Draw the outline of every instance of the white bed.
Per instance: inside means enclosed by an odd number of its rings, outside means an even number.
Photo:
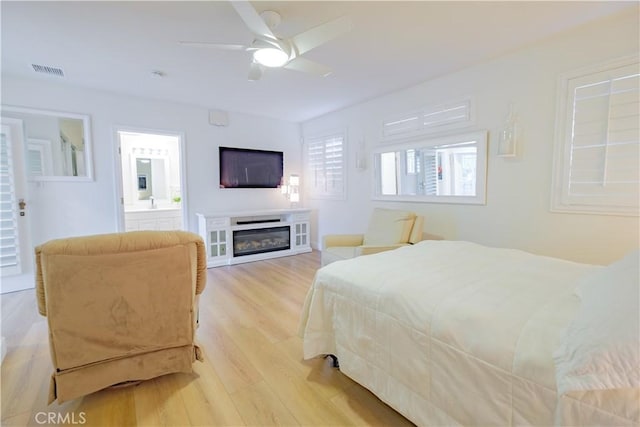
[[[337,356],[341,371],[370,390],[417,425],[473,425],[496,426],[521,425],[639,425],[640,419],[637,367],[626,365],[621,386],[601,381],[595,385],[564,386],[558,393],[556,365],[563,363],[559,342],[566,338],[568,326],[580,317],[581,301],[574,291],[581,280],[605,272],[607,268],[534,255],[516,250],[489,248],[468,242],[426,241],[410,247],[333,263],[319,270],[305,302],[300,327],[306,359],[331,354]],[[574,343],[570,342],[564,347],[564,352],[577,352]],[[632,324],[623,334],[634,337],[637,333]],[[626,358],[622,363],[634,362],[635,354]],[[638,322],[637,311],[628,322]]]

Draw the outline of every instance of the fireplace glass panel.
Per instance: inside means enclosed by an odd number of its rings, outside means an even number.
[[[281,226],[279,227],[274,227],[245,230],[233,230],[233,244],[234,256],[242,256],[290,249],[290,226]]]

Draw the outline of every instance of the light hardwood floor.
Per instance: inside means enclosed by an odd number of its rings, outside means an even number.
[[[208,270],[208,284],[200,300],[201,322],[197,338],[205,354],[205,361],[194,363],[194,374],[173,374],[147,381],[132,387],[105,390],[62,404],[47,405],[49,380],[52,369],[48,348],[46,319],[37,314],[34,290],[2,295],[2,334],[6,339],[8,351],[1,368],[1,418],[3,426],[43,425],[49,412],[66,424],[113,426],[266,426],[270,425],[343,426],[357,425],[408,426],[413,425],[362,387],[331,366],[327,359],[302,360],[301,340],[297,335],[299,316],[304,298],[319,264],[319,252]]]

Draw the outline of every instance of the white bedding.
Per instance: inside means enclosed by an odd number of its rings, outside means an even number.
[[[578,308],[579,301],[573,292],[579,278],[601,267],[538,256],[515,250],[489,248],[466,242],[426,241],[410,247],[333,263],[319,270],[305,302],[300,328],[306,359],[330,353],[338,356],[341,371],[372,391],[381,399],[418,425],[475,425],[496,426],[519,425],[637,425],[640,419],[637,390],[610,390],[570,392],[557,396],[553,354],[562,331]]]

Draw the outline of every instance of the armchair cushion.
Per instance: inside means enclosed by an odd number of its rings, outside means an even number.
[[[323,238],[323,249],[334,247],[348,247],[359,246],[363,244],[364,236],[363,234],[334,234],[330,235],[325,235]]]
[[[386,209],[376,208],[373,212],[368,228],[364,236],[363,245],[374,245],[383,246],[407,243],[409,240],[416,215],[412,212]]]

